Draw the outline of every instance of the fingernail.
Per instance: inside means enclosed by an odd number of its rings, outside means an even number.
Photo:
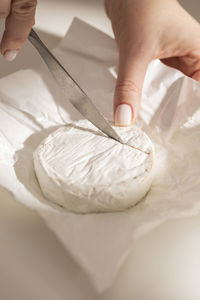
[[[132,109],[130,105],[126,104],[122,104],[117,106],[115,113],[115,125],[123,126],[127,126],[131,124],[132,122],[133,115],[132,114]]]
[[[4,57],[6,60],[10,62],[14,60],[16,57],[19,51],[17,50],[9,50],[5,52]]]

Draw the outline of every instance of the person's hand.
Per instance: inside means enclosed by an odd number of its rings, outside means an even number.
[[[190,16],[180,5],[176,0],[105,0],[105,5],[107,13],[111,21],[116,40],[119,50],[119,60],[118,77],[115,91],[114,102],[114,114],[115,124],[121,126],[127,126],[134,122],[138,115],[140,106],[142,89],[143,83],[148,65],[153,59],[159,58],[164,63],[181,71],[186,75],[200,81],[200,24]]]
[[[14,60],[18,53],[18,52],[23,45],[27,38],[34,23],[35,12],[37,3],[37,0],[0,0],[0,18],[5,20],[5,30],[2,39],[0,47],[0,53],[4,56],[6,60],[10,61]]]

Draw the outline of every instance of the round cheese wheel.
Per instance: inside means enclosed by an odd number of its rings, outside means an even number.
[[[38,147],[34,154],[34,161],[35,171],[41,188],[43,193],[47,199],[65,208],[69,211],[77,213],[108,212],[120,211],[128,208],[134,205],[143,198],[150,188],[153,178],[154,148],[152,143],[146,134],[142,131],[134,127],[117,127],[113,126],[125,143],[122,144],[104,135],[88,121],[83,120],[78,122],[64,126],[49,135]]]

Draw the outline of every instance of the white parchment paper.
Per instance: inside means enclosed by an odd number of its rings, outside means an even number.
[[[140,203],[130,210],[118,213],[79,215],[69,213],[50,203],[43,197],[34,172],[32,155],[38,144],[51,132],[67,122],[78,120],[81,116],[62,95],[44,65],[40,70],[23,70],[0,80],[0,184],[11,192],[17,200],[32,208],[37,210],[74,258],[90,276],[98,291],[103,291],[111,285],[122,263],[130,251],[135,239],[166,220],[179,217],[198,214],[200,210],[200,113],[198,109],[200,102],[200,87],[198,83],[184,76],[179,72],[165,66],[158,61],[153,61],[149,67],[144,85],[142,107],[138,126],[142,127],[150,136],[156,147],[156,156],[157,172],[150,192]],[[79,20],[75,19],[65,38],[54,53],[91,98],[99,109],[108,119],[112,119],[112,101],[117,69],[117,53],[115,42],[108,36],[94,28]]]

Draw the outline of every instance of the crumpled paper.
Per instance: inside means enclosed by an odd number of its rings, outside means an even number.
[[[134,244],[134,240],[159,224],[169,219],[198,214],[200,210],[200,154],[199,150],[200,116],[199,106],[200,100],[200,87],[198,83],[175,70],[167,67],[158,61],[154,61],[149,66],[144,85],[142,106],[138,125],[149,134],[156,147],[156,172],[152,187],[148,194],[138,205],[124,212],[100,214],[80,215],[69,213],[45,199],[42,194],[34,172],[32,155],[37,146],[48,134],[67,122],[75,121],[82,118],[61,93],[45,66],[38,70],[23,70],[0,80],[0,184],[9,190],[17,200],[32,208],[37,210],[73,257],[90,276],[98,291],[102,292],[112,284],[119,269]],[[75,19],[66,36],[54,52],[66,68],[90,97],[97,107],[108,119],[112,119],[112,101],[117,69],[117,50],[113,39],[82,21]]]

